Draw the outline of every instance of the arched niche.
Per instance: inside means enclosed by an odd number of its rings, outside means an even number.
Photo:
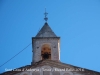
[[[35,70],[31,72],[32,74],[33,75],[40,75],[40,68],[38,67],[33,69]]]
[[[43,60],[47,59],[51,59],[51,48],[49,44],[43,44],[41,48],[41,59]]]
[[[30,73],[28,72],[23,72],[19,75],[30,75]]]
[[[69,71],[64,71],[60,73],[62,74],[60,75],[73,75],[73,73]]]
[[[41,69],[41,74],[39,75],[52,75],[52,68],[50,66],[46,65],[47,66],[42,66]]]
[[[54,66],[52,69],[52,75],[60,75],[60,71],[55,71],[56,68]],[[57,67],[57,69],[58,69],[58,68]]]
[[[65,73],[62,75],[71,75],[69,73]]]

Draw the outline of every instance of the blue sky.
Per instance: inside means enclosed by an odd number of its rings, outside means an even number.
[[[44,18],[44,14],[45,8],[46,7],[48,13],[48,23],[52,29],[56,34],[57,35],[61,37],[61,49],[60,55],[61,53],[61,58],[60,58],[62,62],[76,66],[89,69],[92,70],[99,71],[100,73],[100,0],[0,0],[0,65],[1,65],[20,51],[32,42],[32,37],[34,37],[42,26],[43,26],[45,22],[43,18]],[[31,64],[32,58],[32,45],[29,46],[29,47],[20,54],[10,61],[1,67],[0,68],[0,73],[5,71],[5,68],[16,68],[27,65]]]

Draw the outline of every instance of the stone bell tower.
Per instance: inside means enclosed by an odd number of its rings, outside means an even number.
[[[36,36],[37,37],[32,37],[32,47],[33,51],[32,49],[33,56],[32,59],[32,63],[37,62],[41,60],[45,60],[46,59],[51,60],[60,61],[60,37],[57,37],[56,35],[52,30],[48,24],[47,21],[48,17],[47,19],[47,14],[45,11],[45,18],[44,18],[46,22],[45,22],[43,27],[41,29]]]

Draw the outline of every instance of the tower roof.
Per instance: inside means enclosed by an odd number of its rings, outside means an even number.
[[[47,22],[46,22],[42,28],[41,29],[36,36],[37,37],[57,37],[55,33],[54,33],[50,27]]]

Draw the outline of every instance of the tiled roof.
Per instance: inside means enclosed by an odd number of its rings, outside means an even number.
[[[50,60],[42,60],[40,61],[35,63],[31,65],[24,66],[17,69],[24,69],[22,68],[27,69],[39,67],[46,65],[53,66],[51,67],[64,68],[79,68],[81,67],[74,66],[69,64],[63,63],[59,61],[58,63],[58,61]],[[85,75],[100,75],[100,72],[98,72],[86,69],[82,68],[80,68],[85,70],[83,71],[78,72],[81,73]],[[6,72],[5,72],[1,74],[0,75],[13,75],[21,72],[23,71],[8,71]],[[73,72],[74,72],[74,71],[73,70]]]
[[[37,37],[57,37],[55,33],[54,33],[50,27],[47,22],[46,22],[42,28],[41,29],[36,36]]]

